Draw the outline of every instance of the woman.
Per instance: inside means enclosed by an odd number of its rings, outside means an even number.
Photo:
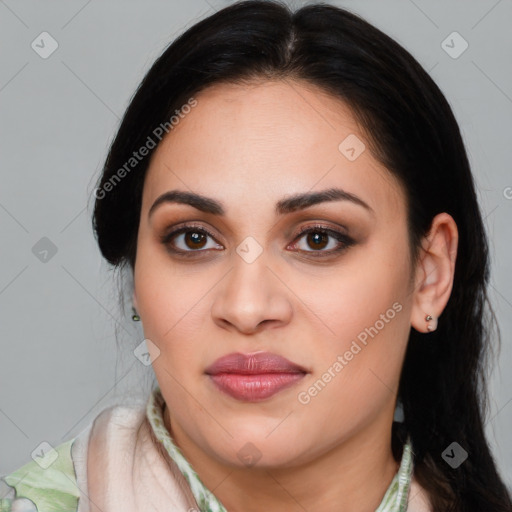
[[[442,93],[411,55],[383,33],[348,11],[326,5],[309,5],[294,12],[276,2],[249,1],[233,4],[192,27],[167,48],[148,72],[128,108],[111,148],[97,188],[93,224],[102,256],[133,278],[134,320],[142,321],[147,350],[158,383],[144,408],[121,405],[106,409],[77,437],[4,478],[3,510],[102,511],[161,510],[296,511],[512,511],[511,499],[498,473],[484,434],[484,358],[489,345],[486,288],[489,271],[487,241],[468,160],[456,120]]]

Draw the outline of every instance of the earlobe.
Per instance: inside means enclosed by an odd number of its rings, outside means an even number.
[[[439,317],[447,304],[452,291],[457,251],[458,233],[456,223],[448,213],[441,213],[434,218],[429,233],[423,240],[421,251],[416,268],[416,277],[413,304],[411,312],[411,324],[418,332],[427,333],[436,330]]]

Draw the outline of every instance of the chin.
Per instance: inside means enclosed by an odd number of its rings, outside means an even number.
[[[295,436],[291,436],[289,430],[284,430],[278,435],[276,431],[268,435],[272,429],[265,428],[257,429],[252,428],[247,432],[240,432],[220,445],[216,438],[209,447],[215,452],[217,458],[226,464],[240,468],[246,467],[263,468],[291,467],[297,464],[299,460],[304,458],[305,454],[309,451],[307,446],[300,444],[295,440]]]

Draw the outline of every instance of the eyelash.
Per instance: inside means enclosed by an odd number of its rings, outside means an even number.
[[[341,244],[341,247],[329,251],[319,250],[299,250],[299,252],[311,254],[316,258],[328,257],[343,252],[356,242],[346,234],[319,224],[314,224],[316,225],[303,227],[297,234],[294,239],[294,244],[298,241],[305,235],[311,233],[317,233],[326,234],[336,239]],[[174,249],[171,245],[171,240],[178,235],[192,231],[198,233],[205,234],[215,240],[215,235],[202,226],[191,224],[186,224],[181,227],[161,236],[161,242],[167,247],[169,251],[180,256],[187,257],[194,257],[196,253],[204,252],[210,249],[201,249],[184,251],[180,249]]]

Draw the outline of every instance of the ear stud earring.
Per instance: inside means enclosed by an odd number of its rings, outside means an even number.
[[[437,327],[437,319],[434,323],[434,325],[430,324],[427,324],[427,330],[430,332],[435,331]],[[429,314],[425,316],[425,320],[430,323],[433,319],[433,317]]]

